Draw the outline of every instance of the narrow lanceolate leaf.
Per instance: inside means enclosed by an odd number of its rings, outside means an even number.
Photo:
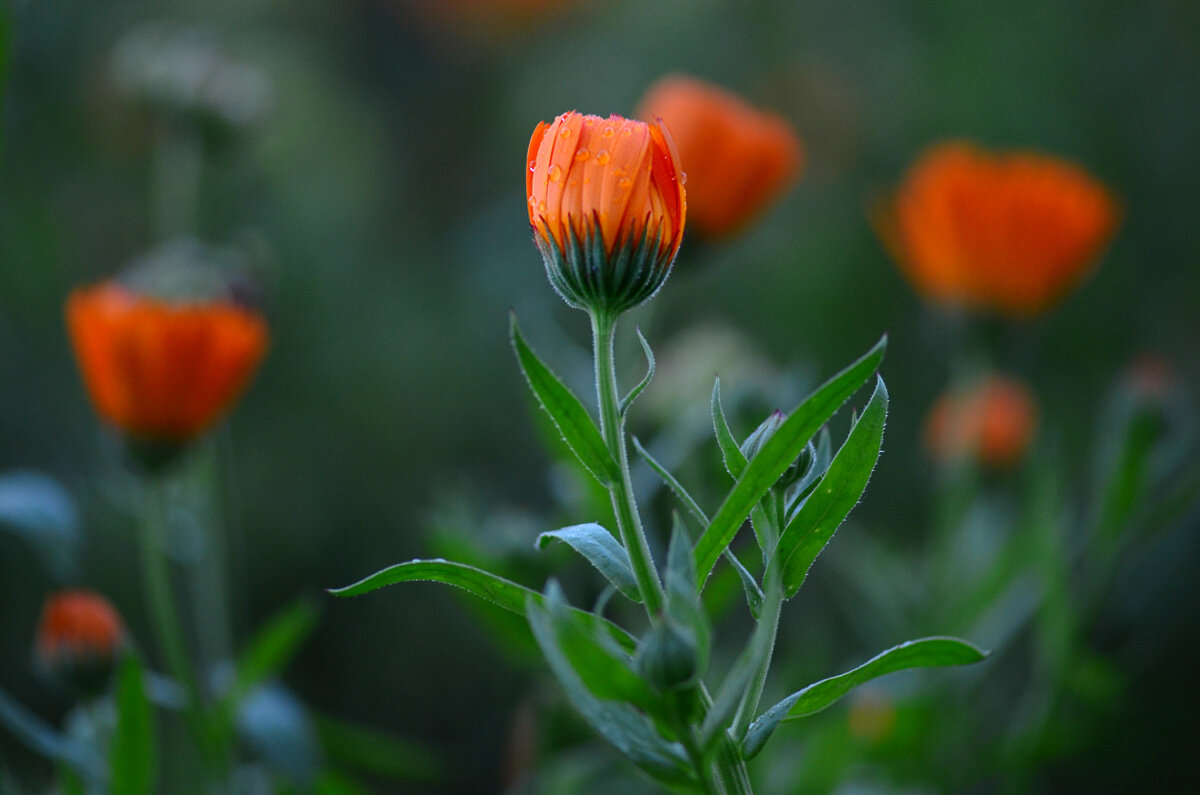
[[[632,440],[634,448],[647,463],[662,479],[702,528],[708,528],[709,519],[703,510],[672,474],[646,451],[637,438],[633,436]],[[741,562],[727,547],[723,553],[724,558],[733,566],[742,583],[749,609],[756,620],[759,616],[763,599],[763,592],[754,578]]]
[[[608,531],[599,524],[587,523],[540,534],[535,542],[538,549],[542,549],[554,539],[567,544],[585,558],[619,590],[627,597],[637,602],[641,599],[627,551]]]
[[[635,331],[647,359],[648,369],[642,380],[630,390],[628,394],[620,401],[619,412],[622,416],[626,414],[630,406],[648,385],[654,376],[656,364],[654,355],[648,343],[639,328]]]
[[[514,314],[511,320],[511,340],[523,373],[540,405],[547,412],[568,446],[587,470],[602,484],[607,485],[620,477],[618,468],[591,416],[580,401],[537,356],[521,336]]]
[[[769,709],[751,725],[743,742],[743,757],[748,760],[758,753],[781,721],[797,719],[814,714],[828,707],[858,685],[889,673],[912,668],[953,666],[980,662],[987,654],[967,642],[951,637],[931,637],[906,642],[883,652],[862,665],[850,671],[812,684],[786,698]]]
[[[888,404],[888,394],[883,380],[879,378],[875,392],[842,447],[832,460],[825,474],[781,535],[777,554],[781,556],[785,593],[789,598],[799,590],[812,564],[849,513],[861,498],[880,454]]]
[[[574,706],[591,726],[630,760],[659,780],[677,784],[691,781],[686,755],[680,744],[667,741],[659,735],[650,719],[628,704],[598,698],[588,689],[560,645],[558,635],[544,598],[536,600],[530,596],[526,611],[530,625],[548,663]]]
[[[142,666],[135,655],[127,654],[122,661],[118,675],[116,699],[118,713],[116,727],[110,749],[110,791],[116,795],[136,795],[154,793],[157,766],[153,712],[145,691]]]
[[[254,688],[276,675],[288,664],[303,643],[317,626],[318,609],[310,598],[302,597],[271,619],[252,641],[237,662],[235,683],[225,700],[232,712],[238,702]]]
[[[878,369],[886,347],[885,336],[863,357],[824,384],[794,411],[763,446],[746,466],[696,545],[694,551],[700,583],[706,580],[721,553],[730,543],[752,510],[801,453],[812,438],[846,400]]]
[[[476,567],[444,560],[431,560],[413,560],[388,567],[344,588],[329,590],[336,596],[356,596],[387,586],[402,582],[427,581],[438,582],[460,588],[474,595],[520,615],[525,615],[526,600],[531,598],[540,605],[544,597],[536,591]],[[607,620],[579,610],[587,619],[605,627],[611,636],[627,651],[632,651],[637,643],[620,627]]]
[[[711,411],[715,434],[727,471],[736,479],[741,475],[747,464],[747,460],[738,443],[729,428],[725,417],[721,401],[719,377],[714,382],[711,400]]]

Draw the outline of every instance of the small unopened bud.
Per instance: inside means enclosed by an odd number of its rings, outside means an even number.
[[[35,653],[38,662],[51,676],[85,695],[97,695],[105,690],[113,672],[119,651],[125,640],[125,626],[113,606],[100,594],[85,590],[73,590],[58,593],[50,597],[44,606],[35,641]]]
[[[656,622],[641,642],[637,655],[638,668],[650,683],[660,690],[674,690],[681,689],[694,682],[698,669],[698,651],[694,636],[674,622],[667,620]]]
[[[786,414],[776,409],[745,439],[741,446],[741,450],[748,461],[753,459],[767,442],[783,424],[786,419]]]

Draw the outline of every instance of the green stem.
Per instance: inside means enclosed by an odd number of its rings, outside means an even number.
[[[784,593],[779,557],[775,553],[782,525],[782,500],[773,493],[765,500],[769,509],[766,515],[774,517],[764,529],[767,543],[765,553],[767,563],[763,582],[764,602],[751,642],[756,649],[759,657],[753,678],[740,704],[731,728],[734,737],[742,738],[747,731],[759,704],[771,663],[776,640]],[[777,527],[774,522],[780,523]]]
[[[620,415],[613,346],[615,334],[616,316],[605,311],[592,311],[591,316],[594,344],[595,365],[601,432],[609,451],[618,464],[620,478],[608,485],[621,539],[629,555],[634,574],[648,613],[653,617],[663,608],[663,591],[641,523],[632,489],[624,432],[623,419]]]
[[[727,732],[723,732],[717,747],[718,752],[715,765],[717,783],[727,795],[754,795],[746,766],[737,746]],[[699,686],[699,693],[702,703],[706,710],[712,707],[712,696],[702,681]]]

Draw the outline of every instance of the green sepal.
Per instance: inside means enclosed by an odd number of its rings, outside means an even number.
[[[640,328],[636,328],[636,334],[647,360],[647,372],[641,381],[633,387],[627,395],[620,401],[618,411],[619,415],[624,416],[633,402],[650,383],[655,373],[656,363],[654,355]]]
[[[539,605],[544,597],[536,591],[476,567],[440,559],[430,560],[414,560],[390,566],[344,588],[329,590],[331,594],[341,597],[361,595],[383,587],[402,582],[425,581],[438,582],[460,588],[509,611],[525,616],[526,601],[531,598]],[[604,627],[623,649],[630,653],[636,648],[636,641],[623,629],[610,621],[583,611],[578,611],[587,620]]]
[[[789,598],[799,590],[812,564],[849,513],[861,498],[880,455],[888,404],[888,395],[884,381],[880,377],[872,397],[850,431],[846,441],[831,462],[825,474],[781,534],[777,552],[781,557],[785,595]]]
[[[521,336],[515,314],[510,316],[510,336],[521,369],[538,402],[551,418],[566,443],[584,467],[602,484],[607,485],[619,479],[620,472],[594,421],[581,402],[537,356]]]
[[[631,761],[655,778],[667,784],[690,784],[693,780],[684,749],[677,743],[667,741],[657,733],[653,721],[626,703],[601,699],[595,696],[580,677],[571,661],[560,645],[556,624],[547,605],[548,599],[537,594],[527,597],[525,609],[533,632],[548,662],[571,702],[592,727]]]
[[[153,709],[147,696],[142,665],[135,654],[127,653],[121,661],[118,672],[116,692],[117,722],[109,752],[110,772],[110,792],[122,795],[148,795],[154,792],[157,773],[156,733]]]
[[[978,662],[986,657],[987,653],[962,640],[948,637],[932,637],[906,642],[883,652],[862,665],[842,674],[816,682],[789,696],[770,708],[751,724],[742,743],[742,758],[749,760],[758,753],[781,722],[799,719],[824,710],[858,685],[889,673],[912,668],[956,666]]]
[[[542,533],[536,538],[535,545],[540,551],[554,539],[567,544],[586,559],[624,595],[637,603],[642,601],[627,551],[604,527],[595,523],[587,523]]]
[[[885,335],[868,353],[825,383],[790,414],[787,419],[763,446],[753,460],[748,463],[696,545],[694,551],[700,583],[706,580],[721,553],[729,544],[753,509],[798,457],[812,438],[838,409],[880,366],[886,347]],[[714,389],[715,404],[720,400]]]

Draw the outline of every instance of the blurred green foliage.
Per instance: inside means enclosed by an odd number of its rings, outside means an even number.
[[[270,78],[275,98],[268,118],[238,145],[210,141],[197,216],[200,234],[213,244],[251,242],[267,269],[274,350],[223,437],[236,458],[233,599],[239,641],[295,594],[351,582],[385,562],[429,555],[432,509],[466,501],[444,520],[505,514],[550,517],[575,485],[530,440],[535,422],[505,335],[507,309],[517,307],[530,341],[587,395],[586,324],[551,292],[529,236],[520,176],[532,126],[565,110],[629,113],[652,80],[677,69],[711,80],[785,114],[805,138],[809,166],[799,186],[742,236],[710,247],[688,240],[666,289],[637,316],[660,355],[660,376],[630,413],[635,432],[669,426],[654,410],[665,403],[673,421],[706,408],[715,362],[697,390],[664,395],[671,343],[701,326],[734,329],[755,343],[740,359],[789,373],[765,399],[790,406],[795,383],[857,355],[886,330],[891,340],[885,373],[893,397],[886,449],[865,500],[783,622],[779,656],[802,683],[865,660],[866,641],[892,637],[886,616],[863,628],[837,570],[886,571],[921,545],[933,517],[918,432],[925,410],[948,381],[956,328],[922,307],[872,236],[865,212],[925,145],[947,136],[1049,151],[1081,162],[1121,197],[1125,219],[1096,275],[1045,318],[1007,332],[997,343],[1005,364],[1035,387],[1064,470],[1073,480],[1089,476],[1102,394],[1137,353],[1164,355],[1185,387],[1200,384],[1200,238],[1195,232],[1200,190],[1200,7],[1187,0],[1010,0],[1000,3],[752,0],[580,0],[522,26],[434,26],[407,0],[213,0],[15,3],[0,9],[0,42],[9,41],[0,154],[0,471],[33,468],[57,477],[79,500],[84,525],[83,580],[111,596],[138,637],[149,637],[148,618],[130,568],[134,550],[129,518],[114,506],[107,448],[80,385],[62,328],[62,301],[74,285],[108,276],[159,242],[152,193],[153,129],[113,88],[110,57],[121,36],[148,22],[197,25]],[[436,746],[456,775],[428,792],[495,792],[522,751],[523,704],[545,699],[540,681],[441,589],[333,603],[286,679],[319,712],[387,728]],[[1035,784],[1041,791],[1127,791],[1151,772],[1164,790],[1195,778],[1198,629],[1200,542],[1194,510],[1188,521],[1129,550],[1088,638],[1103,660],[1074,672],[1077,686],[1107,691],[1114,667],[1126,684],[1110,709],[1086,714],[1065,753],[1039,762]],[[56,582],[32,549],[0,536],[0,684],[46,716],[62,715],[66,704],[32,677],[27,664],[37,605]],[[845,709],[814,718],[831,727],[807,745],[804,726],[780,731],[763,791],[785,792],[797,774],[819,792],[848,776],[875,782],[854,745],[874,742],[845,728]],[[37,761],[0,733],[0,769],[24,781],[45,774]],[[563,755],[540,774],[546,782],[594,781],[593,761]],[[918,704],[896,714],[893,738],[939,714]],[[873,756],[900,760],[913,751],[884,738]],[[872,534],[881,546],[857,556],[856,534]]]

